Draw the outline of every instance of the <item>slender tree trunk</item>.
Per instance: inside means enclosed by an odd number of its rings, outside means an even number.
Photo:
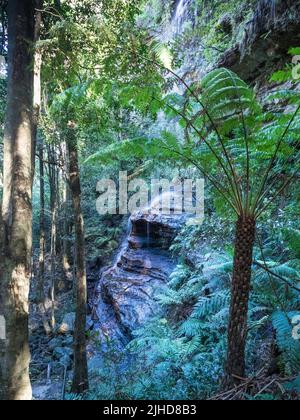
[[[39,275],[38,286],[37,294],[39,303],[44,303],[44,288],[45,266],[46,243],[45,220],[45,182],[44,175],[45,177],[44,168],[44,160],[43,143],[44,142],[40,141],[39,148],[39,159],[40,181],[40,239],[39,262]]]
[[[63,229],[64,233],[62,251],[62,261],[64,270],[66,277],[70,271],[71,263],[71,256],[72,250],[70,237],[72,233],[72,227],[70,219],[70,214],[69,210],[70,208],[69,204],[71,200],[69,187],[67,182],[64,187],[65,188],[64,193],[64,224]]]
[[[9,49],[8,90],[7,113],[4,140],[4,177],[2,215],[2,230],[3,234],[0,261],[0,315],[5,317],[6,325],[6,340],[0,343],[2,347],[0,363],[0,390],[2,399],[15,400],[30,400],[32,395],[29,372],[30,353],[28,339],[28,322],[29,304],[28,300],[31,266],[32,240],[32,195],[33,173],[33,127],[32,116],[33,94],[33,71],[31,70],[33,62],[32,43],[34,39],[34,0],[8,0],[8,45]]]
[[[57,211],[56,204],[55,202],[54,206],[51,211],[52,215],[51,230],[51,284],[50,288],[51,310],[51,326],[52,332],[55,328],[56,323],[55,316],[55,296],[56,274],[56,229]]]
[[[232,295],[229,326],[228,337],[228,354],[226,370],[225,387],[231,387],[240,382],[240,378],[245,378],[245,353],[247,334],[248,309],[251,284],[251,275],[253,259],[253,252],[256,228],[256,222],[253,217],[245,216],[241,216],[237,222],[236,231],[235,250],[234,267],[232,285]]]
[[[39,267],[37,290],[37,298],[40,304],[44,302],[44,284],[45,262],[45,208],[44,185],[43,141],[40,139],[39,150],[39,160],[40,182],[40,244]],[[38,126],[41,108],[41,77],[42,55],[41,50],[36,47],[34,57],[34,69],[33,92],[33,140],[34,144],[33,151],[33,162],[35,162],[35,153],[38,140]],[[35,6],[36,8],[35,19],[34,40],[36,44],[40,38],[40,32],[42,20],[42,15],[41,11],[43,3],[43,0],[35,0]]]
[[[51,244],[50,248],[51,266],[51,281],[50,290],[51,310],[51,314],[50,319],[51,329],[54,330],[56,322],[55,317],[55,297],[56,275],[56,249],[57,227],[57,204],[58,200],[57,197],[58,193],[57,188],[57,178],[56,159],[56,155],[54,147],[48,144],[48,159],[49,163],[48,168],[49,175],[50,197],[51,223]]]
[[[33,132],[33,138],[32,159],[35,164],[35,155],[37,142],[38,132],[38,126],[40,114],[41,104],[41,76],[42,56],[41,49],[35,48],[34,56],[33,93],[33,122],[32,126]],[[40,32],[42,19],[42,15],[41,11],[43,2],[42,0],[34,0],[35,4],[35,7],[37,10],[35,14],[34,40],[36,45],[40,38]],[[34,164],[33,166],[33,173],[34,171]]]
[[[45,305],[45,270],[46,248],[46,234],[45,211],[45,176],[44,153],[44,146],[43,141],[44,140],[40,139],[39,147],[39,151],[40,193],[40,238],[39,261],[39,268],[37,290],[37,298],[39,305],[40,312],[43,318],[43,323],[45,332],[47,335],[51,333],[52,329],[47,318],[47,313]]]
[[[76,239],[76,315],[74,339],[74,375],[72,387],[72,392],[77,393],[85,392],[88,388],[88,373],[86,347],[86,333],[87,295],[86,263],[85,260],[85,245],[84,224],[81,206],[81,190],[79,169],[78,162],[78,154],[74,128],[70,128],[70,141],[68,145],[69,149],[69,162],[70,184],[74,212]]]
[[[62,255],[62,260],[65,277],[67,279],[70,273],[71,263],[71,256],[72,250],[70,237],[72,233],[72,222],[70,216],[70,210],[71,194],[69,184],[66,180],[63,186],[63,208],[64,212],[63,227],[63,232]],[[65,174],[67,174],[69,165],[66,147],[65,143],[63,147],[62,153],[64,157],[63,161]]]

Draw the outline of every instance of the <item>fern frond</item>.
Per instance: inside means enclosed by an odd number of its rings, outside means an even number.
[[[241,115],[244,111],[245,114],[251,112],[258,113],[260,108],[253,92],[251,88],[234,73],[227,69],[221,68],[213,71],[203,78],[201,83],[202,99],[203,97],[205,107],[209,110],[209,114],[214,121],[225,120],[230,117],[231,121],[230,127],[227,127],[227,131],[231,130],[237,122],[241,122]]]
[[[300,367],[300,341],[293,338],[292,329],[293,331],[292,321],[293,315],[300,315],[296,313],[285,313],[281,311],[278,311],[273,314],[272,319],[274,328],[276,332],[276,341],[279,348],[282,354],[281,355],[285,368],[287,374],[292,374],[299,371]]]
[[[200,319],[212,314],[215,314],[225,308],[229,306],[230,300],[230,296],[228,292],[218,292],[210,298],[200,298],[199,302],[195,305],[194,310],[192,316]]]
[[[189,337],[189,338],[194,337],[199,335],[203,326],[199,319],[194,318],[190,317],[192,318],[189,318],[180,326],[178,331],[179,335],[183,335]]]

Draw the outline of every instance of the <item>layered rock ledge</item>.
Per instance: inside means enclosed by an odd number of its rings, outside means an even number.
[[[104,352],[108,344],[118,348],[123,348],[132,338],[132,332],[147,321],[151,315],[158,313],[159,308],[154,298],[155,294],[165,285],[176,263],[173,259],[168,250],[172,242],[186,220],[185,216],[168,215],[170,216],[154,215],[140,212],[131,217],[131,229],[120,250],[114,265],[102,274],[96,291],[94,316],[95,322],[94,328],[99,332]]]

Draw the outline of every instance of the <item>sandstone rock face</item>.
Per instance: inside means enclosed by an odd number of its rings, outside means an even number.
[[[299,0],[260,0],[258,4],[253,17],[247,24],[245,30],[245,34],[241,42],[231,49],[225,52],[218,64],[219,67],[226,67],[231,69],[247,82],[254,83],[263,75],[267,76],[278,68],[282,68],[286,61],[290,59],[287,54],[290,47],[298,47],[300,42],[300,4]]]
[[[131,229],[119,253],[114,265],[102,274],[96,293],[95,302],[94,319],[95,323],[94,328],[100,333],[100,340],[104,348],[112,345],[117,348],[122,349],[132,338],[132,331],[144,324],[150,316],[158,312],[159,308],[154,298],[155,294],[159,291],[168,280],[171,273],[175,266],[175,262],[168,251],[170,245],[185,221],[186,217],[173,215],[167,216],[138,213],[131,217]]]
[[[178,215],[146,214],[139,212],[131,217],[132,229],[129,239],[129,243],[130,247],[135,249],[144,248],[160,248],[168,250],[180,229],[187,219],[187,215]]]

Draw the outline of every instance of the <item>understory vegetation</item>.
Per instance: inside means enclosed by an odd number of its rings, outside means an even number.
[[[93,386],[89,399],[168,399],[181,400],[206,399],[218,394],[226,357],[226,332],[228,323],[230,300],[230,278],[232,270],[232,249],[228,247],[225,252],[223,238],[224,230],[230,238],[234,234],[215,216],[208,220],[201,228],[186,228],[175,241],[172,250],[176,255],[180,254],[180,262],[171,276],[166,288],[157,292],[156,298],[163,309],[163,316],[153,318],[143,327],[135,331],[133,340],[123,354],[116,356],[112,342],[111,351],[106,357],[104,369],[92,371]],[[282,214],[275,227],[264,225],[261,229],[264,240],[263,257],[259,246],[255,250],[252,291],[249,312],[249,332],[247,350],[247,371],[249,375],[269,376],[276,375],[287,378],[293,378],[298,374],[300,367],[300,343],[291,337],[291,322],[294,316],[299,314],[299,289],[288,288],[288,284],[297,284],[300,266],[299,255],[299,231],[296,224],[286,228],[285,218]],[[282,399],[284,393],[293,390],[298,390],[297,382],[287,379],[282,388],[277,386],[271,387],[261,394],[259,389],[243,396],[247,399]],[[190,260],[190,249],[200,249],[202,256],[197,264]],[[206,237],[211,231],[215,232],[213,243],[207,243]],[[271,275],[262,268],[265,260],[273,275]],[[124,370],[129,362],[131,368]]]

